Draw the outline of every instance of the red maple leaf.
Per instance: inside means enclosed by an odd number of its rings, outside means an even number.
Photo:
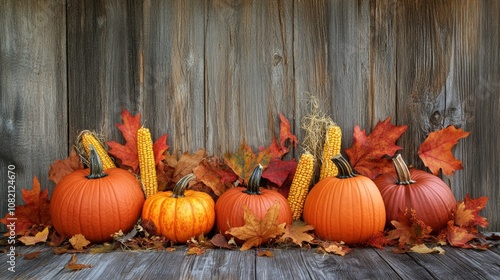
[[[33,225],[43,225],[47,226],[51,225],[50,205],[48,198],[48,188],[42,191],[37,177],[33,177],[33,185],[31,190],[22,189],[22,197],[25,203],[25,205],[15,207],[15,211],[9,211],[4,218],[0,220],[4,224],[8,226],[11,222],[15,221],[15,229],[16,235],[23,235],[30,230]],[[10,233],[6,233],[7,236]]]
[[[368,137],[365,130],[361,130],[358,125],[355,126],[353,136],[354,136],[353,145],[345,151],[350,161],[352,167],[359,173],[372,179],[379,175],[393,170],[392,161],[384,156],[392,156],[399,150],[403,148],[394,144],[407,129],[407,125],[399,126],[395,126],[390,123],[392,117],[388,117],[384,122],[379,121]]]
[[[289,146],[296,147],[298,143],[298,139],[295,135],[291,133],[291,127],[289,122],[287,118],[283,114],[279,113],[280,119],[280,128],[279,143],[274,137],[269,148],[271,156],[280,158],[289,152]],[[261,148],[259,149],[263,150],[266,148]],[[288,146],[286,145],[288,140]]]
[[[267,179],[278,186],[278,188],[282,187],[285,182],[289,176],[293,177],[297,166],[297,162],[295,160],[285,161],[279,158],[272,158],[269,163],[268,167],[264,171],[261,177]]]
[[[121,132],[126,142],[125,145],[112,141],[107,142],[107,144],[110,148],[109,153],[121,161],[121,166],[127,166],[131,168],[134,173],[138,173],[139,165],[137,147],[137,132],[141,127],[141,115],[139,112],[136,116],[132,116],[128,110],[123,109],[121,115],[123,124],[116,124],[117,127]],[[153,149],[156,165],[164,158],[163,152],[169,148],[166,144],[167,135],[163,134],[153,145]]]
[[[457,129],[452,125],[437,131],[431,132],[429,135],[421,145],[418,151],[419,156],[424,163],[431,171],[435,175],[439,174],[439,169],[442,169],[444,175],[452,175],[454,171],[459,170],[463,168],[461,162],[454,157],[452,153],[452,148],[457,144],[459,139],[467,137],[471,132],[464,132],[461,128]]]
[[[459,201],[457,204],[453,213],[454,215],[454,224],[458,226],[472,228],[478,226],[485,228],[488,226],[488,222],[486,218],[479,215],[479,212],[486,207],[486,204],[489,198],[485,196],[475,199],[471,199],[467,193],[464,201]]]

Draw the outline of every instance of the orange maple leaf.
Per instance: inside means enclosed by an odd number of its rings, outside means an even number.
[[[247,143],[242,143],[238,151],[234,153],[226,153],[223,157],[227,165],[232,169],[235,174],[241,178],[244,182],[246,184],[253,170],[260,164],[265,168],[268,165],[271,158],[271,154],[269,149],[261,150],[258,154],[254,154],[251,147],[246,144]]]
[[[33,225],[43,225],[47,226],[51,225],[50,205],[48,198],[48,189],[41,191],[40,184],[36,176],[33,179],[33,185],[31,190],[22,189],[22,197],[25,203],[25,205],[15,207],[15,211],[8,212],[4,218],[0,220],[3,223],[7,226],[15,219],[15,231],[17,235],[23,235],[30,230]],[[5,234],[8,235],[9,231]]]
[[[468,242],[475,238],[475,235],[471,233],[468,229],[463,227],[455,226],[453,221],[449,221],[448,224],[446,231],[446,237],[449,244],[455,247],[466,248],[472,248],[472,247]]]
[[[73,147],[70,154],[66,159],[62,160],[57,160],[50,166],[49,175],[48,179],[52,181],[56,184],[65,176],[70,173],[77,170],[83,169],[84,167],[80,160],[79,156]]]
[[[133,117],[127,109],[123,109],[121,115],[123,124],[116,124],[117,127],[121,132],[126,142],[125,146],[115,141],[110,141],[106,143],[110,148],[109,153],[120,160],[120,165],[130,167],[134,173],[138,173],[139,165],[137,147],[137,132],[141,127],[141,114],[139,113]],[[158,164],[164,157],[164,151],[168,149],[168,145],[166,145],[167,136],[165,133],[153,143],[153,150],[155,158],[155,163]]]
[[[451,125],[438,131],[431,132],[425,140],[420,146],[418,152],[419,156],[424,163],[434,175],[438,174],[440,169],[442,169],[444,175],[452,175],[454,171],[459,170],[463,168],[461,162],[454,157],[452,153],[452,148],[457,144],[459,139],[467,137],[471,132],[464,132],[461,128],[457,129]]]
[[[289,239],[294,243],[302,247],[303,242],[309,243],[310,242],[315,238],[310,234],[307,232],[314,230],[314,226],[305,224],[301,225],[294,223],[294,224],[285,226],[284,234],[283,234],[280,239],[281,241],[285,241]]]
[[[212,167],[209,163],[207,159],[203,159],[198,166],[193,169],[193,172],[198,180],[202,182],[206,185],[211,188],[215,195],[220,196],[226,189],[226,185],[222,182],[221,177]]]
[[[475,199],[471,199],[467,193],[464,201],[459,201],[455,207],[454,216],[454,224],[458,226],[465,227],[473,227],[480,226],[484,228],[488,227],[488,222],[486,218],[479,215],[479,212],[486,207],[486,204],[489,198],[485,196]]]
[[[392,117],[388,117],[384,122],[379,121],[368,137],[365,130],[361,130],[358,125],[355,126],[353,135],[354,137],[352,146],[344,151],[349,158],[352,168],[361,174],[366,176],[372,179],[379,175],[393,170],[393,166],[391,160],[383,156],[392,156],[399,150],[403,148],[394,144],[407,129],[407,125],[399,126],[395,126],[390,123]]]
[[[270,240],[283,234],[286,223],[277,224],[280,208],[279,204],[275,202],[268,210],[261,221],[246,205],[243,206],[244,212],[244,217],[245,225],[241,227],[234,227],[229,229],[226,233],[231,235],[241,240],[245,241],[240,249],[242,251],[247,250],[253,247],[257,247],[268,242]]]
[[[404,212],[400,210],[399,213],[398,220],[396,221],[394,220],[390,223],[396,228],[389,231],[387,237],[389,240],[398,239],[399,247],[403,248],[406,244],[411,245],[421,244],[428,238],[430,238],[430,234],[432,231],[432,227],[426,226],[424,222],[416,218],[416,213],[414,209],[411,209],[411,214],[409,218],[406,212],[409,210],[407,210]]]

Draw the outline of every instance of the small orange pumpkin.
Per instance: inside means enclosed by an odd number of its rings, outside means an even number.
[[[292,213],[287,199],[278,192],[270,189],[259,187],[263,169],[260,163],[253,171],[248,181],[247,188],[243,187],[235,187],[223,193],[218,199],[215,206],[217,229],[222,235],[232,227],[240,227],[245,225],[244,216],[244,210],[243,206],[245,205],[255,214],[258,219],[263,219],[269,208],[277,202],[280,206],[280,210],[277,223],[280,224],[285,222],[288,224],[292,224]]]
[[[51,198],[50,207],[53,226],[59,234],[69,237],[78,234],[82,234],[88,240],[94,243],[98,243],[112,240],[111,235],[119,231],[128,232],[133,228],[140,216],[144,200],[144,195],[140,183],[131,172],[118,168],[110,168],[103,172],[102,163],[95,150],[91,145],[90,154],[90,168],[75,171],[67,175],[56,185]]]
[[[215,212],[214,207],[215,203],[211,196],[204,192],[191,190],[186,190],[189,182],[196,177],[194,174],[190,173],[179,180],[172,191],[160,192],[146,199],[144,204],[142,216],[143,220],[149,220],[153,222],[156,228],[157,233],[176,243],[185,243],[192,237],[197,237],[201,234],[208,234],[214,226],[215,220]]]
[[[332,157],[333,162],[338,168],[339,172],[336,177],[327,177],[319,181],[311,190],[306,199],[303,212],[303,218],[306,223],[314,226],[316,235],[321,239],[340,242],[341,240],[347,244],[361,244],[367,241],[379,232],[383,231],[385,226],[386,216],[384,202],[381,195],[373,181],[366,177],[358,174],[354,174],[352,169],[347,160],[340,155]]]

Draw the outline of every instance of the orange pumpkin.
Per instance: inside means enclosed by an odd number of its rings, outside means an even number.
[[[240,227],[245,225],[244,216],[244,210],[243,206],[246,205],[259,219],[263,219],[269,208],[277,202],[280,206],[280,210],[277,223],[280,224],[285,222],[288,224],[292,224],[292,213],[287,199],[282,195],[279,192],[265,188],[259,187],[262,174],[262,166],[258,165],[253,171],[248,181],[247,188],[243,187],[235,187],[223,193],[218,199],[215,206],[217,228],[220,233],[223,234],[232,227]]]
[[[133,228],[140,216],[144,200],[144,195],[139,182],[133,174],[123,169],[117,168],[110,168],[103,172],[101,160],[92,146],[90,152],[90,169],[77,170],[67,175],[56,185],[51,198],[50,204],[52,223],[57,232],[68,237],[78,234],[84,235],[86,239],[94,243],[98,243],[112,240],[111,235],[119,231],[128,232]]]
[[[413,169],[408,169],[400,154],[393,161],[395,169],[395,172],[383,174],[374,179],[374,183],[376,184],[380,191],[385,203],[387,215],[387,226],[391,226],[390,222],[399,219],[399,211],[404,211],[408,210],[407,214],[410,215],[410,210],[414,209],[417,218],[433,229],[432,233],[437,234],[447,226],[448,221],[452,219],[452,211],[457,203],[453,193],[448,185],[442,181],[439,177],[421,170]]]
[[[379,191],[373,181],[366,177],[358,174],[354,174],[352,169],[348,162],[341,155],[333,156],[333,161],[338,168],[339,172],[336,177],[327,177],[318,182],[311,190],[306,199],[303,212],[303,218],[306,223],[314,226],[316,235],[321,239],[338,242],[342,241],[348,244],[361,244],[366,242],[376,234],[384,230],[386,216],[384,203]]]
[[[196,177],[191,173],[180,179],[172,191],[160,192],[146,199],[144,204],[142,216],[143,220],[149,220],[153,222],[156,228],[157,233],[176,243],[184,243],[193,237],[197,237],[201,234],[208,234],[214,226],[215,218],[214,201],[211,196],[204,192],[191,190],[186,190],[189,181]]]

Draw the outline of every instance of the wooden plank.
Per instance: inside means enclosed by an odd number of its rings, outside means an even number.
[[[316,253],[312,251],[301,251],[302,258],[309,273],[313,279],[400,279],[400,276],[385,262],[381,260],[379,255],[371,248],[357,248],[344,256],[332,255],[324,255]]]
[[[396,87],[396,29],[395,22],[397,1],[392,0],[390,1],[383,0],[381,1],[370,1],[371,16],[370,45],[370,97],[371,97],[369,110],[370,120],[370,126],[374,127],[379,120],[384,120],[391,115],[393,123],[398,124],[396,109],[397,96]]]
[[[398,275],[402,279],[414,279],[418,275],[419,279],[432,279],[433,277],[425,268],[416,263],[414,259],[408,254],[403,254],[393,253],[391,248],[386,248],[383,250],[375,249],[375,251],[383,261],[389,265]]]
[[[49,166],[54,160],[66,157],[68,150],[67,137],[66,58],[65,1],[44,0],[35,2],[7,0],[0,3],[0,71],[0,142],[0,169],[2,181],[0,185],[0,217],[4,218],[7,213],[8,199],[14,197],[8,196],[9,186],[15,185],[15,199],[18,206],[24,204],[21,194],[22,189],[31,190],[34,175],[39,178],[42,190],[53,187],[53,183],[48,181]],[[13,185],[7,182],[9,166],[13,167],[16,176]],[[0,223],[0,233],[8,229]]]
[[[462,263],[465,268],[462,270],[468,270],[473,271],[476,276],[476,279],[493,279],[500,276],[500,263],[498,258],[498,254],[493,251],[489,250],[481,251],[470,249],[462,249],[446,250],[445,248],[447,254],[455,259],[457,262]]]
[[[200,148],[205,148],[205,115],[204,76],[205,6],[204,2],[195,0],[157,1],[142,2],[142,14],[138,15],[137,21],[142,20],[140,31],[139,63],[140,83],[137,99],[139,103],[139,107],[144,114],[144,122],[152,131],[154,139],[167,132],[171,154],[179,154],[188,151],[192,152]]]
[[[500,101],[498,97],[500,90],[500,33],[500,20],[498,16],[500,12],[500,3],[496,1],[480,1],[477,7],[471,4],[461,9],[464,19],[463,26],[473,34],[465,33],[463,40],[468,42],[466,47],[461,45],[461,53],[457,55],[463,61],[463,69],[456,79],[463,96],[462,110],[467,121],[464,129],[471,132],[470,136],[456,149],[461,152],[464,170],[459,172],[458,179],[462,185],[459,189],[458,198],[463,199],[467,193],[472,197],[489,196],[489,202],[481,214],[487,218],[490,224],[486,231],[500,231],[500,192],[498,187],[500,180],[498,173],[500,169],[500,163],[497,159],[500,155],[500,138],[497,134],[500,130],[500,122],[496,121],[500,118]],[[478,12],[472,17],[466,8]]]
[[[244,140],[256,151],[258,146],[269,146],[273,136],[278,136],[279,126],[278,111],[291,119],[293,115],[293,93],[292,34],[292,12],[290,2],[272,1],[211,1],[207,2],[207,13],[205,51],[205,61],[206,143],[207,150],[216,154],[236,151]]]
[[[135,115],[140,111],[135,89],[138,81],[138,61],[136,47],[136,18],[131,4],[135,1],[81,1],[69,0],[68,5],[68,20],[67,24],[68,32],[67,44],[68,48],[68,96],[69,128],[70,140],[73,144],[79,130],[85,129],[94,130],[102,134],[109,140],[124,142],[120,131],[115,127],[115,123],[121,123],[120,112],[125,108]]]
[[[289,248],[285,249],[273,249],[269,251],[274,255],[272,257],[258,256],[256,257],[255,272],[258,279],[309,279],[314,278],[310,271],[306,270],[306,264],[303,259],[302,254],[303,250],[296,248]]]

